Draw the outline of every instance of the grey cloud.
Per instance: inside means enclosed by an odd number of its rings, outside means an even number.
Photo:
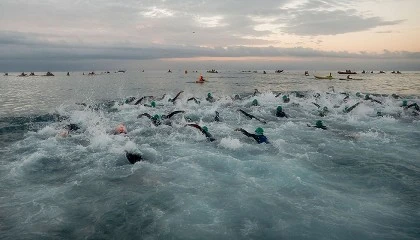
[[[282,30],[289,33],[299,35],[333,35],[368,30],[380,26],[396,25],[404,21],[402,20],[390,21],[386,21],[378,17],[364,17],[356,15],[351,15],[346,11],[339,10],[329,11],[312,11],[301,10],[297,11],[293,11],[290,16],[292,16],[286,24],[286,27],[283,27]]]

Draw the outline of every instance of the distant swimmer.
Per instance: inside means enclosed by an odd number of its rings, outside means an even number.
[[[186,124],[186,126],[189,126],[194,127],[200,130],[206,137],[208,141],[212,141],[211,142],[216,140],[209,132],[207,127],[205,126],[201,127],[197,124]]]
[[[253,97],[254,96],[261,94],[258,89],[254,89]]]
[[[355,108],[362,102],[359,102],[350,107],[345,107],[344,112],[347,113],[351,112],[354,108]]]
[[[400,106],[406,108],[404,109],[409,109],[409,108],[413,107],[416,109],[414,110],[420,111],[420,108],[418,104],[417,103],[413,103],[409,105],[408,106],[408,102],[407,100],[403,100],[402,106]]]
[[[212,103],[216,101],[210,92],[207,94],[207,98],[206,99],[207,101]]]
[[[286,95],[285,94],[282,98],[284,103],[286,103],[290,102],[290,98]]]
[[[251,104],[253,106],[260,106],[258,100],[256,99],[254,99]]]
[[[187,102],[194,100],[194,101],[196,104],[200,104],[200,101],[195,98],[196,97],[192,97],[188,99]]]
[[[143,100],[153,98],[153,96],[144,96],[142,97],[135,102],[134,105],[139,105]]]
[[[276,110],[276,116],[281,118],[286,117],[284,118],[288,118],[287,114],[283,111],[282,106],[278,106]]]
[[[215,111],[215,115],[216,113],[214,120],[214,121],[219,122],[220,122],[219,112],[217,111]]]
[[[255,134],[250,133],[245,130],[241,128],[234,129],[236,130],[234,131],[239,131],[241,132],[248,137],[250,137],[254,138],[255,142],[256,140],[258,144],[264,143],[268,144],[270,143],[267,138],[264,134],[264,132],[263,128],[259,127],[255,130]]]
[[[364,100],[369,100],[373,102],[375,102],[381,104],[383,103],[375,99],[371,98],[369,94],[366,94]]]
[[[318,120],[314,126],[312,126],[308,124],[307,125],[308,127],[321,128],[319,129],[327,130],[327,128],[324,124],[323,126],[323,122],[320,120]]]
[[[152,123],[156,126],[158,126],[162,124],[162,120],[169,119],[175,115],[181,113],[185,113],[185,111],[174,111],[167,115],[161,115],[156,114],[153,116],[147,113],[140,114],[137,118],[141,118],[141,117],[145,116],[152,120]]]
[[[71,73],[67,72],[67,76],[70,76],[70,74]]]
[[[253,119],[253,118],[262,123],[266,124],[266,121],[265,121],[250,114],[240,109],[238,111],[240,112],[251,119]]]
[[[144,106],[149,107],[155,108],[156,106],[156,102],[154,101],[152,101],[149,106],[149,104],[144,104]]]
[[[172,102],[174,105],[176,101],[180,95],[180,94],[184,92],[185,91],[182,91],[178,92],[178,93],[172,100],[171,98],[167,100],[169,101],[167,102]]]
[[[239,94],[235,94],[233,98],[233,100],[242,100],[242,99]]]

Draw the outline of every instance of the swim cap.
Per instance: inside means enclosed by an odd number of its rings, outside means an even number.
[[[258,101],[259,100],[255,99],[252,101],[252,105],[255,105],[253,106],[258,105],[259,105]]]
[[[153,120],[157,120],[161,118],[158,114],[155,114],[152,118]]]
[[[367,100],[368,100],[370,96],[368,95],[370,94],[366,94],[364,99]]]
[[[208,132],[208,128],[205,126],[202,127],[202,128],[204,132]]]
[[[362,96],[361,95],[360,92],[357,92],[356,95],[358,97]]]
[[[168,102],[171,102],[173,100],[170,98],[169,97]]]
[[[328,111],[328,107],[324,106],[323,111]]]
[[[282,97],[284,101],[285,100],[288,98],[287,95],[285,95]]]
[[[152,101],[151,104],[152,107],[156,107],[156,105],[155,101]]]
[[[320,120],[319,119],[316,123],[316,127],[323,127],[323,122]]]
[[[212,94],[210,92],[206,95],[209,97],[212,97]]]
[[[381,111],[377,111],[377,116],[383,116]]]
[[[403,100],[403,105],[401,106],[407,106],[407,100]]]
[[[258,135],[263,135],[264,131],[263,128],[259,127],[255,130],[255,133]]]
[[[282,106],[278,106],[277,109],[277,111],[281,112],[282,110]]]

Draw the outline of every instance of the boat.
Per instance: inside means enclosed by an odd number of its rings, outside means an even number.
[[[214,69],[210,70],[208,70],[207,73],[218,73],[218,71]]]
[[[358,74],[355,72],[350,71],[352,70],[347,70],[343,71],[339,71],[336,73],[341,74]]]
[[[205,83],[205,81],[202,81],[198,80],[194,83]]]
[[[48,72],[43,76],[53,76],[55,75],[50,72]]]
[[[276,70],[275,73],[281,73],[285,70]]]
[[[331,76],[315,76],[317,75],[313,76],[317,79],[330,79],[328,80],[335,79]]]
[[[125,70],[119,70],[116,72],[121,73],[125,73],[127,71]]]

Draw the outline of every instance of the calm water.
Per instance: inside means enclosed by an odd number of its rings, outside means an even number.
[[[238,71],[223,71],[218,74],[202,74],[210,81],[202,85],[193,83],[199,74],[176,71],[172,73],[146,71],[84,76],[80,73],[71,73],[70,78],[59,72],[55,77],[0,77],[0,239],[109,239],[366,239],[419,239],[420,232],[420,122],[415,110],[401,108],[402,100],[420,104],[420,72],[398,74],[357,74],[361,81],[316,80],[299,72],[288,72],[280,74],[242,73]],[[176,110],[186,111],[171,118],[172,125],[153,126],[148,118],[136,118],[140,113],[167,114]],[[240,127],[252,132],[262,126],[271,144],[260,144],[233,130]],[[157,108],[123,103],[127,97],[153,95],[159,97]],[[206,125],[217,141],[210,142],[196,129],[185,126],[187,119],[202,126]],[[124,150],[142,153],[145,161],[130,165],[125,157]],[[68,123],[77,123],[81,128],[66,139],[58,135]],[[129,132],[126,136],[109,134],[121,122],[125,123]],[[284,119],[274,117],[277,105],[281,105],[290,118]],[[356,92],[371,93],[381,104],[358,97]],[[265,120],[266,124],[239,114],[239,108]],[[329,130],[309,128],[317,120],[322,120]],[[330,110],[324,117],[319,117],[319,110],[313,102]],[[184,91],[175,105],[167,101],[179,92]],[[218,100],[211,104],[204,99],[209,91]],[[358,102],[358,106],[348,114],[342,111]],[[283,104],[281,97],[288,94],[292,101]],[[215,110],[220,113],[221,122],[214,122]],[[200,104],[186,100],[194,96],[200,100]],[[258,99],[260,106],[250,106],[253,99]],[[262,93],[252,97],[255,87]],[[330,72],[317,72],[310,75],[326,75]],[[342,92],[347,92],[349,97],[345,102]],[[231,100],[238,93],[243,99]],[[92,108],[74,104],[84,102]],[[398,94],[403,98],[394,98],[389,94]]]

